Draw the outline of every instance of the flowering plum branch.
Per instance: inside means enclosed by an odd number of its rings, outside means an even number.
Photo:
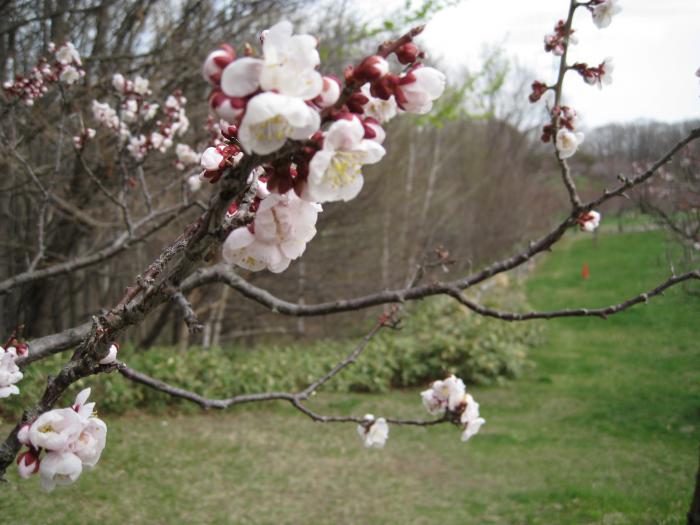
[[[211,87],[208,103],[214,115],[206,124],[212,140],[204,151],[178,141],[189,127],[184,98],[177,90],[168,95],[162,106],[146,99],[152,95],[147,79],[114,74],[111,84],[119,102],[114,106],[95,100],[91,109],[98,128],[118,145],[123,178],[133,185],[140,184],[148,213],[134,221],[123,189],[110,190],[86,164],[84,154],[98,132],[82,125],[73,141],[76,157],[87,176],[122,215],[126,228],[111,244],[82,257],[17,274],[0,283],[0,294],[32,281],[69,272],[103,261],[147,238],[180,213],[198,204],[203,210],[134,280],[114,306],[77,327],[22,344],[5,344],[0,354],[0,396],[17,394],[23,368],[51,354],[73,349],[72,356],[55,377],[49,377],[43,397],[27,410],[0,448],[0,475],[16,458],[22,477],[38,472],[46,489],[76,480],[84,467],[95,466],[105,445],[107,425],[93,415],[88,391],[81,392],[71,408],[54,408],[71,384],[91,375],[118,371],[124,378],[207,408],[223,409],[242,403],[278,400],[287,402],[316,422],[354,423],[365,447],[384,447],[391,425],[429,426],[448,422],[460,427],[462,440],[468,441],[484,424],[479,405],[456,376],[436,380],[420,394],[424,407],[435,419],[396,419],[391,417],[322,415],[305,404],[316,391],[358,360],[379,331],[398,322],[396,305],[434,295],[447,295],[479,314],[513,322],[538,318],[597,316],[603,318],[639,304],[681,282],[700,278],[700,269],[672,277],[655,288],[618,304],[596,309],[574,308],[548,312],[505,312],[481,306],[465,295],[469,288],[523,264],[555,245],[572,227],[594,232],[602,216],[593,209],[651,178],[685,145],[700,137],[700,129],[695,129],[643,173],[620,180],[620,184],[585,203],[579,195],[567,163],[584,139],[576,129],[576,110],[561,104],[565,73],[573,69],[588,83],[603,86],[611,81],[612,63],[609,59],[592,68],[584,63],[566,64],[568,46],[574,43],[573,15],[580,6],[589,10],[597,27],[607,27],[619,9],[616,0],[571,1],[567,18],[559,22],[545,40],[545,50],[561,57],[556,83],[534,82],[530,100],[534,104],[552,90],[554,98],[541,140],[552,143],[572,208],[556,227],[511,256],[447,282],[420,283],[423,268],[403,288],[314,304],[288,302],[242,279],[232,267],[281,273],[302,255],[315,234],[323,203],[356,199],[364,184],[363,165],[379,162],[385,154],[385,124],[401,113],[426,114],[445,89],[445,75],[419,61],[426,57],[413,40],[423,29],[416,28],[345,69],[342,80],[322,73],[315,37],[294,33],[291,23],[282,21],[260,35],[261,53],[247,45],[240,56],[233,47],[223,45],[206,56],[201,72]],[[140,323],[163,303],[176,302],[190,331],[201,327],[187,294],[209,283],[223,283],[275,313],[297,316],[317,316],[394,304],[343,360],[298,392],[266,392],[214,400],[148,376],[120,362],[118,340],[126,329]],[[156,209],[157,197],[147,189],[143,168],[148,155],[168,152],[174,147],[180,184],[192,194],[208,182],[213,190],[208,203],[184,202],[174,206]],[[60,70],[49,75],[70,84],[78,80],[80,60],[74,47],[65,45],[56,54]],[[36,99],[46,88],[22,83],[5,89],[15,97]],[[205,268],[199,267],[219,250],[224,262]],[[35,175],[27,162],[30,179]]]

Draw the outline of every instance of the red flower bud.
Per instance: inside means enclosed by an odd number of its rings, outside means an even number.
[[[401,46],[397,49],[395,53],[399,62],[402,64],[411,64],[415,62],[418,58],[424,55],[418,48],[414,43],[410,42]]]
[[[353,75],[356,80],[362,82],[377,80],[385,75],[389,72],[389,67],[387,61],[382,57],[378,55],[371,55],[373,56],[366,57],[358,67],[354,70]]]

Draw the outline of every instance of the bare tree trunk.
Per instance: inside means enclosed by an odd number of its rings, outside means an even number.
[[[298,269],[298,287],[297,291],[298,295],[298,304],[305,304],[304,292],[305,288],[305,263],[301,260],[300,260],[297,267]],[[299,334],[305,334],[305,318],[301,316],[297,318],[297,330]]]
[[[382,254],[381,265],[382,288],[389,289],[390,285],[390,237],[391,215],[390,208],[385,206],[383,216]]]
[[[227,301],[231,288],[227,287],[223,287],[223,289],[220,300],[214,309],[214,313],[212,327],[211,346],[216,347],[220,346],[221,335],[223,327],[223,322]]]
[[[408,268],[409,280],[413,273],[416,262],[421,256],[420,251],[425,251],[427,248],[428,241],[431,236],[427,224],[427,220],[434,193],[438,173],[441,167],[440,154],[441,156],[441,146],[440,135],[437,133],[433,133],[434,137],[433,155],[428,178],[426,191],[423,200],[419,220],[416,224],[416,233],[420,234],[413,237],[415,243],[410,251],[411,255],[409,259]],[[417,243],[419,237],[424,239],[422,244]]]
[[[408,236],[409,225],[414,223],[410,219],[411,206],[413,190],[413,184],[416,170],[417,138],[414,131],[410,128],[408,136],[408,164],[406,170],[406,177],[404,189],[404,199],[403,222],[400,234],[400,238],[398,250],[400,257],[406,257],[409,252],[408,247],[409,243]],[[410,268],[408,272],[410,275]]]
[[[180,327],[179,331],[178,350],[181,352],[185,352],[189,345],[189,330],[185,322],[178,323]]]

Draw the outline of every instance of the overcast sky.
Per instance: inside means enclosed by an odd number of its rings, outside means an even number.
[[[580,43],[570,49],[570,60],[596,65],[608,56],[615,58],[615,68],[612,85],[601,90],[584,84],[577,74],[568,72],[565,87],[568,101],[583,118],[582,124],[587,127],[615,121],[627,121],[643,118],[671,121],[700,117],[700,80],[694,74],[700,66],[700,0],[621,0],[623,11],[615,17],[609,27],[601,30],[595,27],[587,10],[580,8],[573,23]],[[459,5],[441,12],[430,22],[421,40],[454,67],[464,64],[474,67],[478,65],[484,44],[501,44],[506,53],[534,72],[538,79],[550,83],[555,79],[555,58],[543,51],[543,35],[552,31],[557,20],[565,17],[569,2],[565,0],[465,0]]]

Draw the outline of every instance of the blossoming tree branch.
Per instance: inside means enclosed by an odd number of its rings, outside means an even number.
[[[301,256],[316,234],[316,223],[324,203],[362,198],[363,165],[382,162],[387,122],[404,113],[427,114],[444,91],[447,79],[441,72],[423,63],[425,55],[414,41],[422,26],[380,45],[375,53],[346,68],[342,79],[322,74],[316,38],[295,33],[291,23],[282,21],[260,34],[260,46],[237,49],[223,45],[205,57],[201,72],[210,86],[209,148],[187,145],[182,138],[189,126],[185,99],[177,89],[155,100],[148,79],[114,74],[109,85],[111,103],[104,98],[93,100],[90,117],[72,111],[66,95],[86,78],[78,50],[69,42],[49,48],[52,59],[41,59],[30,73],[4,85],[5,95],[13,112],[55,92],[78,129],[72,138],[73,152],[86,173],[113,208],[123,231],[106,247],[71,261],[47,262],[42,218],[54,207],[88,225],[101,222],[57,196],[52,186],[42,183],[29,160],[12,150],[43,198],[35,257],[22,272],[0,282],[0,295],[29,282],[70,273],[114,257],[138,242],[148,242],[154,234],[187,209],[198,208],[201,214],[159,252],[108,310],[77,326],[27,342],[14,332],[0,350],[0,396],[21,395],[22,370],[49,355],[72,351],[65,365],[48,379],[41,399],[27,401],[27,408],[0,448],[0,475],[15,462],[23,479],[38,473],[45,490],[75,481],[85,468],[95,467],[107,442],[107,423],[96,417],[88,388],[63,408],[66,389],[84,377],[115,372],[132,381],[210,409],[223,409],[246,402],[285,401],[316,422],[353,423],[364,447],[384,447],[391,426],[452,424],[459,428],[463,442],[474,436],[485,422],[476,403],[459,377],[437,378],[420,396],[430,418],[400,419],[385,415],[338,416],[315,413],[305,403],[316,391],[360,358],[378,332],[399,324],[403,302],[445,294],[480,315],[511,321],[545,318],[597,316],[603,318],[644,302],[681,282],[700,278],[700,269],[670,277],[655,288],[601,308],[514,312],[502,311],[478,304],[464,294],[469,288],[519,266],[552,247],[573,227],[592,233],[601,222],[600,205],[651,179],[675,154],[700,135],[695,129],[643,173],[619,178],[619,183],[586,203],[580,198],[568,162],[585,138],[576,129],[576,110],[561,103],[566,72],[576,72],[584,82],[601,87],[612,82],[613,64],[609,57],[596,66],[567,62],[567,50],[574,42],[574,14],[589,11],[596,26],[605,29],[620,10],[616,0],[570,1],[567,15],[545,39],[545,49],[561,59],[557,79],[533,82],[530,102],[546,101],[550,118],[542,128],[542,140],[551,144],[570,203],[569,213],[547,234],[530,242],[525,249],[453,280],[425,282],[421,264],[404,287],[314,304],[293,303],[245,280],[235,269],[282,273]],[[191,332],[202,328],[188,297],[196,288],[219,282],[271,311],[288,316],[320,316],[386,305],[372,329],[339,363],[298,392],[271,392],[212,399],[149,376],[126,365],[117,344],[124,331],[141,323],[164,303],[175,303]],[[124,182],[140,188],[146,212],[136,218],[124,192],[116,193],[99,181],[82,155],[97,139],[111,142],[120,160]],[[142,170],[144,159],[174,151],[179,178],[159,192],[150,192]],[[215,189],[207,202],[197,197],[206,183]],[[3,134],[3,144],[11,146],[17,139]],[[59,126],[62,138],[67,120]]]

